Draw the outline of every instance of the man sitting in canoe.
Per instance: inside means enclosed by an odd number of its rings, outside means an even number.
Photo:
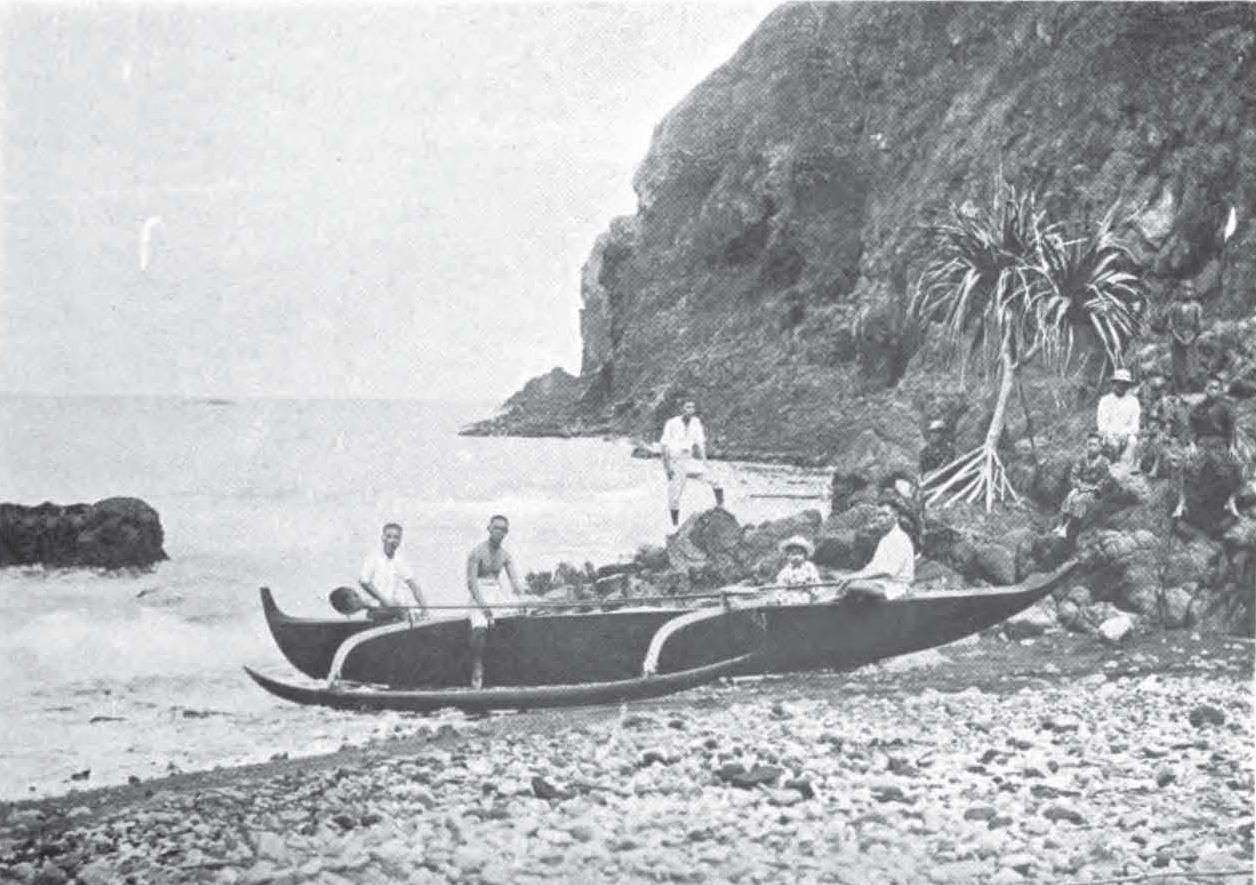
[[[884,502],[878,505],[872,524],[872,529],[882,535],[870,562],[860,570],[837,578],[837,590],[890,599],[896,599],[907,595],[914,580],[914,566],[915,552],[911,539],[901,526],[898,510],[892,504]]]
[[[398,523],[388,523],[382,529],[381,548],[371,552],[364,561],[359,580],[360,586],[384,608],[401,607],[409,605],[400,592],[402,584],[408,587],[415,603],[420,608],[422,617],[427,617],[427,606],[421,590],[408,563],[398,551],[404,530]]]
[[[493,605],[516,600],[523,595],[512,558],[502,544],[509,531],[509,520],[503,515],[493,515],[488,525],[488,539],[475,546],[468,555],[466,577],[467,585],[473,606],[470,611],[472,664],[471,687],[481,689],[483,680],[483,652],[488,630],[494,623]],[[511,595],[504,594],[500,579],[503,571],[510,582]]]

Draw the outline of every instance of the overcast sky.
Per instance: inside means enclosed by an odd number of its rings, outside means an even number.
[[[500,400],[530,377],[557,365],[579,369],[579,271],[590,247],[613,215],[633,212],[632,175],[660,118],[743,41],[774,5],[768,3],[637,3],[582,6],[568,4],[327,6],[276,5],[5,6],[3,19],[3,201],[0,205],[0,393],[357,396]]]

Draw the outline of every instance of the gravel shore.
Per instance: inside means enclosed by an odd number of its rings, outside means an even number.
[[[432,722],[422,735],[322,757],[186,776],[0,807],[0,880],[28,882],[368,883],[383,882],[741,882],[946,883],[1088,882],[1142,876],[1157,882],[1250,882],[1253,852],[1252,645],[1245,641],[1147,636],[1120,650],[1062,635],[1018,644],[985,639],[846,674],[816,674],[715,685],[644,705]]]

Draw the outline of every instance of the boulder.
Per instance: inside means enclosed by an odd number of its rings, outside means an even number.
[[[841,511],[833,511],[824,523],[816,540],[817,548],[813,559],[819,565],[833,568],[856,569],[866,564],[875,550],[878,538],[870,529],[876,505],[867,501],[861,501]]]
[[[964,577],[956,571],[943,563],[928,559],[922,559],[916,564],[915,577],[915,588],[919,591],[936,592],[955,591],[964,589],[969,585]]]
[[[897,476],[916,477],[919,452],[924,442],[915,411],[905,406],[890,402],[860,411],[857,416],[843,427],[839,454],[834,461],[831,488],[832,511],[836,514],[860,502],[874,502],[883,489]]]
[[[1190,585],[1179,587],[1172,587],[1165,590],[1163,595],[1161,616],[1163,625],[1168,628],[1184,628],[1192,625],[1192,617],[1191,605],[1194,595]]]
[[[744,532],[736,518],[724,508],[715,508],[694,515],[687,519],[667,541],[668,560],[674,570],[686,571],[699,586],[713,586],[737,582],[748,577],[750,573],[750,563],[743,541]]]
[[[149,566],[167,558],[163,549],[164,535],[158,513],[143,500],[116,496],[92,504],[56,505],[48,502],[34,507],[0,503],[0,565],[30,565],[119,568]]]
[[[1038,568],[1036,553],[1038,546],[1038,534],[1032,527],[1024,527],[1012,531],[1000,539],[1000,544],[1007,549],[1014,552],[1015,562],[1016,581],[1022,581],[1031,574],[1045,569]]]
[[[980,576],[995,586],[1007,586],[1017,583],[1017,574],[1016,553],[1011,549],[995,543],[978,544],[975,549],[975,565]]]
[[[1087,585],[1098,599],[1118,601],[1126,611],[1136,611],[1142,603],[1142,595],[1147,588],[1158,588],[1160,584],[1158,561],[1160,552],[1164,546],[1163,540],[1148,531],[1114,531],[1101,529],[1083,534],[1079,552],[1079,577],[1084,578]]]
[[[1003,633],[1010,640],[1033,638],[1058,629],[1059,625],[1057,605],[1051,598],[1043,600],[1011,617],[1002,624]]]
[[[1133,632],[1135,625],[1134,619],[1124,612],[1105,620],[1098,626],[1098,633],[1106,641],[1114,644],[1120,642]]]
[[[871,554],[870,549],[867,556],[862,556],[858,539],[855,531],[845,530],[834,533],[826,533],[817,539],[813,560],[817,565],[825,567],[850,570],[858,569],[866,562]]]
[[[1212,583],[1223,557],[1222,546],[1206,538],[1198,537],[1183,540],[1173,537],[1163,547],[1163,560],[1162,581],[1167,586],[1177,586],[1191,581],[1203,584]]]
[[[640,547],[634,556],[634,562],[646,571],[662,571],[667,569],[669,565],[667,550],[663,547],[647,544]]]

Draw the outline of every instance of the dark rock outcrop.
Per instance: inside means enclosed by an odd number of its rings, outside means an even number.
[[[164,537],[158,513],[142,500],[116,496],[91,504],[58,505],[46,503],[31,507],[14,504],[0,504],[0,566],[40,564],[57,567],[101,567],[105,568],[146,567],[167,558],[162,546]]]
[[[953,360],[913,329],[903,305],[926,257],[920,222],[936,207],[980,198],[999,171],[1018,184],[1042,186],[1065,216],[1097,216],[1113,206],[1150,290],[1154,315],[1180,280],[1194,280],[1210,327],[1200,346],[1207,366],[1241,371],[1253,348],[1233,327],[1256,307],[1256,134],[1249,124],[1256,87],[1256,9],[1249,4],[841,4],[787,4],[769,15],[751,38],[665,117],[635,178],[637,213],[613,221],[585,265],[581,321],[584,349],[580,378],[551,384],[552,398],[511,399],[506,412],[476,430],[497,433],[619,433],[653,439],[678,396],[697,397],[717,453],[824,463],[862,442],[849,434],[850,423],[901,408],[917,418],[946,417],[963,448],[985,430],[976,372],[963,385]],[[1063,495],[1062,472],[1078,438],[1061,434],[1092,417],[1094,373],[1069,379],[1031,369],[1025,376],[1027,400],[1038,421],[1038,450],[1008,465],[1019,486],[1044,500]],[[1149,337],[1133,356],[1134,368],[1167,367],[1167,346]],[[1008,432],[1009,446],[1024,444],[1027,431],[1018,415]],[[1228,243],[1221,238],[1231,207],[1239,224]],[[894,438],[914,460],[913,437]],[[1062,453],[1052,452],[1056,437],[1070,440]]]
[[[662,121],[635,179],[636,215],[614,220],[585,264],[582,286],[583,358],[579,378],[557,371],[531,383],[472,433],[616,433],[653,440],[682,396],[697,399],[715,455],[829,464],[834,468],[832,511],[815,535],[817,564],[850,569],[866,563],[875,540],[865,530],[872,504],[893,487],[895,474],[914,472],[925,422],[942,417],[961,452],[978,444],[989,423],[991,380],[971,360],[963,370],[935,335],[920,333],[906,307],[928,255],[921,225],[939,208],[985,198],[996,175],[1042,191],[1054,216],[1076,220],[1112,211],[1148,293],[1147,323],[1125,356],[1136,375],[1170,368],[1160,317],[1182,282],[1193,281],[1205,315],[1199,367],[1228,374],[1242,440],[1256,434],[1256,129],[1250,125],[1256,93],[1256,5],[1235,3],[1160,4],[843,4],[785,4]],[[1056,600],[1061,625],[1099,625],[1131,615],[1141,624],[1235,626],[1251,620],[1253,544],[1231,538],[1224,497],[1197,484],[1187,487],[1187,520],[1172,523],[1173,485],[1162,479],[1120,477],[1078,538],[1084,566],[1077,582],[1091,598]],[[1093,424],[1103,367],[1091,360],[1062,373],[1036,363],[1024,367],[1000,448],[1010,481],[1027,500],[989,516],[962,506],[915,516],[918,547],[928,561],[973,583],[1007,584],[1058,564],[1071,550],[1049,531],[1068,488],[1070,466]],[[728,547],[697,562],[684,543],[668,546],[677,557],[666,587],[771,569],[769,563]]]

